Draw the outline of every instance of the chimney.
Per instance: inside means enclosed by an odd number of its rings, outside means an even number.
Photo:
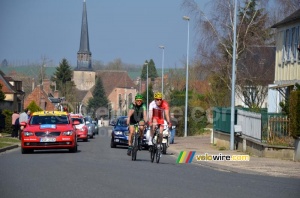
[[[55,99],[56,98],[59,98],[59,91],[57,90],[55,90],[53,95]]]
[[[42,86],[43,84],[43,89],[46,93],[48,96],[50,92],[51,94],[50,81],[49,79],[43,79]]]
[[[34,90],[35,86],[34,78],[32,78],[32,92]]]

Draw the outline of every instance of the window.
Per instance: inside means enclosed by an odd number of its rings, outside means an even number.
[[[119,100],[118,98],[119,102],[119,108],[123,107],[122,106],[122,97],[120,93],[119,96]]]
[[[291,30],[291,42],[290,59],[292,62],[296,61],[296,56],[297,42],[296,31],[296,27],[293,27]]]
[[[290,61],[290,52],[289,54],[290,50],[290,29],[287,29],[285,32],[285,37],[284,44],[285,42],[284,49],[284,61]]]
[[[132,97],[132,93],[131,92],[128,96],[128,104],[131,104],[133,101]]]

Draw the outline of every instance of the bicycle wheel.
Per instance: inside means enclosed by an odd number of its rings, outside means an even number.
[[[160,143],[160,145],[156,150],[156,163],[159,163],[161,155],[161,150],[162,146]]]
[[[150,155],[151,155],[151,161],[153,164],[154,160],[156,151],[157,150],[155,145],[153,145],[152,148]]]
[[[132,161],[135,161],[136,159],[138,147],[138,138],[136,132],[135,135],[133,137],[133,141],[132,145],[133,143],[132,150]]]

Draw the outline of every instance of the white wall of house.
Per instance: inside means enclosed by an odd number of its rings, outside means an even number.
[[[272,89],[272,87],[278,86],[275,84],[271,84],[273,85],[269,85],[268,96],[268,106],[267,106],[269,114],[270,113],[277,113],[281,112],[281,109],[278,104],[282,100],[282,96],[280,94],[276,89]]]
[[[300,54],[297,47],[300,47],[300,21],[289,25],[281,27],[277,29],[276,38],[276,56],[275,75],[275,79],[274,83],[279,85],[288,84],[293,84],[300,80]]]
[[[299,53],[300,45],[300,21],[298,20],[293,23],[289,23],[277,28],[276,33],[276,47],[275,76],[274,85],[268,85],[271,87],[276,85],[279,86],[288,86],[293,85],[296,83],[300,83],[300,51]],[[285,99],[276,89],[269,89],[268,107],[268,111],[277,113],[281,112],[281,107],[280,109],[279,103]]]

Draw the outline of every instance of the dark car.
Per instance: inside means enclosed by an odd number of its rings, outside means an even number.
[[[121,116],[117,118],[116,122],[110,124],[114,127],[113,128],[111,135],[111,148],[116,148],[117,145],[124,146],[128,146],[128,139],[129,131],[127,123],[127,116]],[[148,145],[146,140],[145,133],[143,138],[142,145],[142,146],[147,149],[148,147]]]

